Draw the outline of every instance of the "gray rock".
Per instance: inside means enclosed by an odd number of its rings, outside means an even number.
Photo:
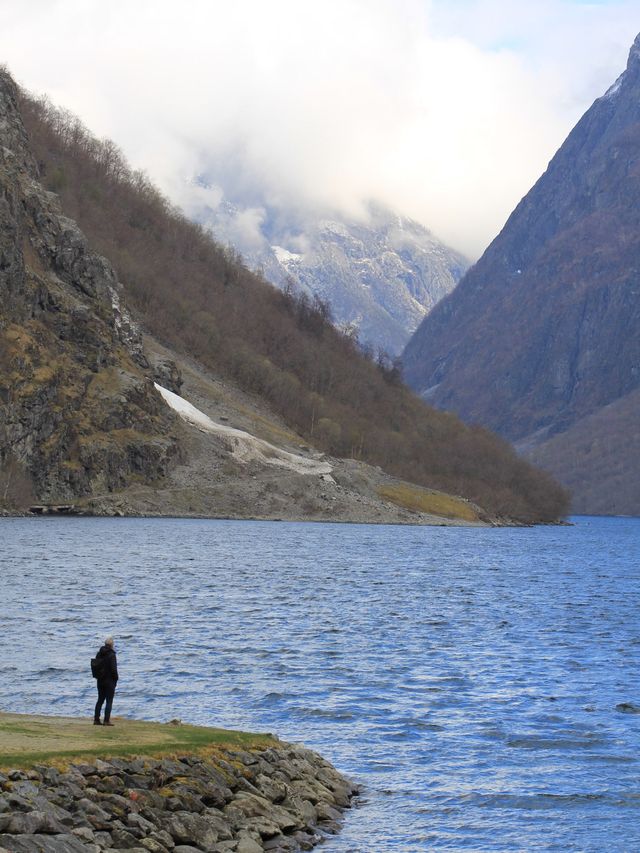
[[[341,813],[333,806],[327,803],[318,803],[316,807],[319,821],[334,821],[339,822],[341,819]]]
[[[207,851],[213,850],[218,839],[218,833],[215,823],[208,821],[205,816],[193,815],[186,812],[181,812],[166,816],[162,816],[161,821],[161,826],[173,839],[178,844],[191,844]]]
[[[10,834],[37,834],[41,833],[52,834],[65,833],[68,829],[51,814],[37,811],[32,812],[16,814],[12,816],[5,831]]]
[[[205,786],[201,795],[201,801],[205,806],[210,807],[222,808],[233,799],[233,793],[228,787],[219,785],[215,783],[210,783]]]
[[[137,813],[128,813],[126,821],[129,827],[136,828],[143,830],[146,834],[154,830],[154,824]]]
[[[150,837],[145,837],[140,842],[140,846],[151,853],[167,853],[168,848],[162,844],[154,838]]]
[[[73,815],[66,809],[54,802],[49,801],[43,794],[33,799],[34,809],[51,815],[60,822],[69,826],[73,825],[74,821]]]
[[[99,829],[108,828],[109,823],[111,818],[108,812],[99,805],[88,798],[84,798],[76,801],[75,805],[76,813],[80,814],[82,818],[87,818],[91,825]]]
[[[621,713],[632,714],[640,714],[640,706],[633,703],[627,702],[616,704],[616,711]]]
[[[95,833],[95,842],[103,849],[107,849],[112,847],[111,833],[103,831],[99,831]]]
[[[226,806],[224,810],[225,819],[234,833],[246,827],[247,825],[247,818],[244,812],[236,807],[231,803]]]
[[[300,848],[298,843],[294,838],[281,835],[279,835],[267,840],[263,842],[263,849],[272,853],[288,853],[291,851],[298,851]]]
[[[96,781],[96,787],[98,791],[110,793],[115,793],[124,791],[125,787],[125,783],[121,777],[114,775],[106,775]]]
[[[62,777],[55,790],[60,797],[72,799],[81,799],[84,795],[84,788],[74,780],[62,780]]]
[[[301,799],[307,800],[313,804],[315,804],[321,801],[330,803],[334,803],[334,798],[332,792],[320,783],[311,778],[297,779],[291,782],[289,787],[290,791]]]
[[[0,846],[13,853],[61,853],[88,853],[87,845],[71,834],[49,836],[37,834],[29,835],[4,835],[0,836]]]
[[[269,815],[273,807],[272,803],[264,797],[251,793],[241,791],[236,794],[230,807],[242,811],[245,816],[249,817]]]
[[[260,792],[252,782],[248,779],[244,777],[240,777],[237,782],[236,791],[242,791],[250,793],[260,797]]]
[[[302,831],[294,833],[293,837],[302,851],[307,851],[312,849],[323,840],[321,836],[315,833],[309,833]]]
[[[116,828],[111,831],[112,845],[115,849],[129,849],[137,847],[139,839],[135,834],[127,830],[120,828]]]
[[[84,777],[90,777],[96,775],[96,766],[93,764],[83,763],[73,764],[72,766],[76,771]]]
[[[38,796],[40,789],[38,785],[34,784],[34,782],[30,780],[21,780],[12,785],[12,794],[26,798],[24,799],[31,800]]]
[[[223,841],[218,844],[217,847],[216,853],[231,853],[237,850],[237,841]]]
[[[48,785],[58,785],[61,773],[56,768],[45,765],[36,765],[35,767],[42,781],[43,782]]]
[[[263,853],[263,845],[250,835],[246,833],[240,833],[239,835],[238,844],[236,848],[237,853]]]
[[[283,782],[261,773],[256,779],[256,787],[260,794],[275,803],[281,803],[285,798],[287,794],[287,787]]]
[[[203,812],[202,816],[207,822],[217,832],[219,841],[226,840],[231,840],[232,834],[228,823],[223,813],[217,809],[212,808],[208,808]]]
[[[151,834],[150,838],[151,838],[157,841],[169,850],[173,849],[175,845],[174,841],[170,834],[163,830],[157,830]]]
[[[95,767],[98,773],[105,775],[112,775],[114,772],[114,766],[109,762],[99,759],[95,759]]]
[[[11,810],[18,811],[28,811],[31,809],[31,805],[28,800],[21,796],[12,792],[7,795],[6,800]]]
[[[297,801],[297,809],[296,814],[300,815],[300,822],[303,828],[312,828],[316,826],[318,822],[318,813],[316,808],[309,800]]]
[[[71,834],[83,841],[92,843],[96,842],[96,834],[92,830],[87,827],[77,827],[71,830]]]
[[[130,794],[136,794],[138,807],[143,814],[145,810],[163,811],[166,810],[166,798],[154,791],[150,790],[130,789]]]

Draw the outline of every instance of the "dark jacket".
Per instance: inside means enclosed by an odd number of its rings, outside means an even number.
[[[103,645],[99,650],[96,656],[101,665],[100,674],[97,680],[99,685],[110,686],[115,687],[118,680],[117,659],[115,651],[111,646]]]

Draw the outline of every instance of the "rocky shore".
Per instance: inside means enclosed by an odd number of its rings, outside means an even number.
[[[139,853],[247,853],[310,850],[327,835],[339,831],[343,810],[349,807],[358,789],[319,755],[305,748],[281,744],[266,748],[242,750],[219,750],[206,756],[192,754],[169,758],[136,757],[93,759],[88,763],[34,765],[31,769],[0,772],[0,853],[100,853],[112,850],[127,850]]]

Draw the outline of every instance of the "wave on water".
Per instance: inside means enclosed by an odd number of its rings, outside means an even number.
[[[149,519],[100,520],[98,538],[95,519],[57,519],[41,526],[28,519],[2,519],[3,655],[0,707],[6,711],[91,716],[96,693],[88,665],[99,637],[115,636],[120,675],[113,713],[139,719],[168,719],[277,734],[315,749],[365,786],[365,795],[350,813],[342,833],[325,841],[322,853],[414,853],[442,849],[480,853],[523,850],[597,853],[640,850],[640,670],[633,655],[639,640],[640,573],[630,568],[629,553],[640,553],[640,520],[594,519],[565,528],[467,529]]]
[[[594,734],[587,736],[582,736],[575,734],[562,737],[558,736],[547,736],[535,735],[508,737],[506,741],[507,746],[514,748],[525,749],[558,750],[590,749],[596,746],[607,744],[607,740],[601,736]]]

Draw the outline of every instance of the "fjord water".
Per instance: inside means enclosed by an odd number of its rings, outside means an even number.
[[[106,633],[115,635],[121,676],[113,713],[147,719],[169,719],[271,732],[314,748],[367,787],[359,806],[348,815],[343,833],[324,844],[325,853],[449,850],[498,851],[536,850],[623,851],[640,850],[640,765],[639,760],[640,696],[640,520],[581,518],[571,527],[519,529],[473,529],[149,519],[5,519],[0,522],[0,563],[2,646],[0,658],[0,710],[90,716],[96,693],[88,662]]]

